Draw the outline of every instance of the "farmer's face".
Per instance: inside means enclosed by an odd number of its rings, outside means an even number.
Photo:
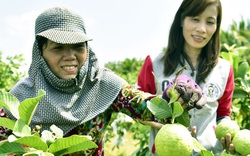
[[[87,56],[87,50],[86,43],[70,44],[62,44],[56,43],[50,40],[48,40],[47,44],[43,46],[43,56],[49,67],[56,76],[62,79],[68,79],[75,78],[77,75],[80,69],[83,65],[86,60]]]

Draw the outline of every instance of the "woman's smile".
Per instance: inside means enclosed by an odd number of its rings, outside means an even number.
[[[58,77],[62,79],[68,79],[75,78],[77,75],[80,69],[83,65],[86,60],[87,56],[87,50],[86,43],[72,44],[61,44],[48,40],[48,44],[44,47],[43,52],[43,56],[45,59],[48,65],[54,74]]]

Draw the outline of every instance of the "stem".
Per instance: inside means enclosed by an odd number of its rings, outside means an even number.
[[[174,123],[175,118],[173,117],[172,116],[171,123],[171,124],[175,124]]]
[[[176,76],[174,80],[174,86],[173,84],[174,87],[172,88],[175,88],[177,81],[177,79],[181,72],[185,69],[186,69],[187,65],[186,65],[181,68],[176,72]]]

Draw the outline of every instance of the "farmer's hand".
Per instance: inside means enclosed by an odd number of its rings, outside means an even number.
[[[186,108],[189,110],[193,108],[201,109],[206,103],[206,97],[203,93],[201,88],[200,88],[198,84],[196,84],[194,80],[191,78],[185,75],[179,75],[177,79],[176,80],[176,85],[174,89],[174,91],[178,96],[178,97],[177,101],[180,102],[180,103],[184,109]],[[170,99],[169,92],[169,88],[171,88],[174,84],[175,79],[174,81],[171,81],[164,91],[162,96],[165,100],[169,101]]]
[[[234,154],[235,154],[234,145],[232,143],[232,139],[230,134],[228,132],[225,137],[222,137],[220,141],[224,149],[226,149],[229,153]]]

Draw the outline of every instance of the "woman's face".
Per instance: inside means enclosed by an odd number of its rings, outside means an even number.
[[[185,17],[182,23],[183,29],[183,34],[185,41],[184,46],[184,50],[187,52],[191,51],[200,52],[203,47],[207,44],[215,32],[217,28],[217,17],[218,13],[217,8],[215,5],[210,5],[199,15],[192,17],[189,16]]]
[[[49,67],[56,76],[62,79],[68,79],[75,78],[77,75],[79,70],[83,65],[86,60],[87,56],[87,52],[86,43],[72,44],[62,44],[56,43],[50,40],[48,40],[47,44],[43,46],[43,56]]]

